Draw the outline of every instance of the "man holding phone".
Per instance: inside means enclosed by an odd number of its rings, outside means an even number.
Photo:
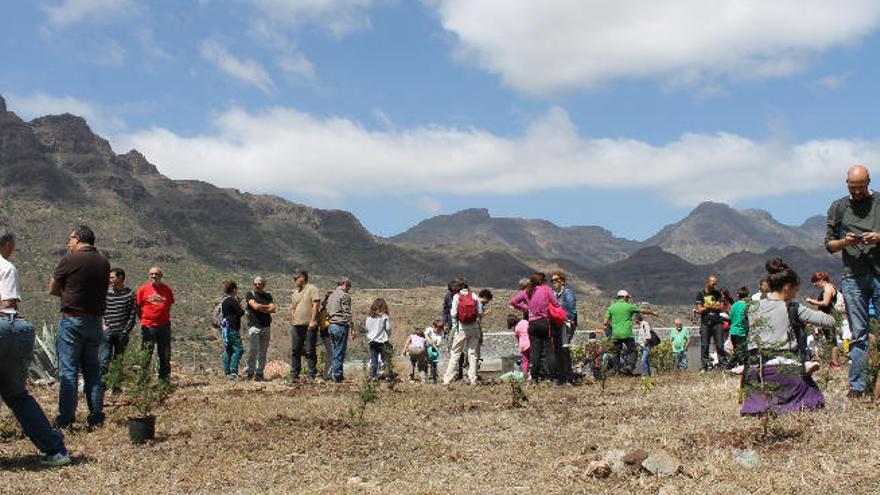
[[[862,165],[854,165],[848,170],[846,181],[849,194],[833,203],[828,210],[825,246],[829,253],[842,252],[843,272],[840,286],[846,304],[847,314],[853,337],[850,347],[851,367],[849,375],[850,397],[858,397],[864,394],[867,380],[868,316],[869,301],[873,300],[876,304],[880,295],[880,250],[877,246],[880,241],[880,197],[869,189],[870,177],[867,168]]]

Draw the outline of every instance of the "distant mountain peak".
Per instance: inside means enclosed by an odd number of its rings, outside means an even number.
[[[67,113],[59,115],[51,115],[37,118],[28,123],[42,144],[47,147],[53,152],[58,153],[86,154],[97,153],[105,157],[113,157],[114,153],[108,141],[94,134],[84,118]]]
[[[0,112],[6,112],[7,110],[6,102],[2,95],[0,95]]]
[[[448,216],[472,221],[477,220],[485,220],[491,218],[489,211],[485,208],[471,208],[467,209],[463,209]]]
[[[734,211],[736,211],[728,205],[723,203],[708,201],[706,201],[699,204],[690,214],[690,216],[709,214],[728,213]]]

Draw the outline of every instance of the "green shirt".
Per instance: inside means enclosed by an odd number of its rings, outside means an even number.
[[[689,331],[684,327],[680,330],[673,328],[669,335],[669,337],[672,343],[672,352],[683,352],[690,337]]]
[[[744,301],[738,301],[732,305],[729,311],[730,327],[730,335],[733,335],[743,337],[747,336],[749,328],[747,315],[748,303]]]
[[[606,312],[605,318],[611,322],[612,328],[612,339],[622,339],[633,338],[632,321],[632,316],[640,311],[639,307],[621,299],[616,301],[610,306]]]

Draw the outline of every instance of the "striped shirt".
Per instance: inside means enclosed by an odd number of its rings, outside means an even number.
[[[128,287],[118,290],[111,286],[107,292],[106,305],[106,310],[104,316],[105,323],[109,328],[108,332],[127,333],[133,328],[136,319],[135,306],[135,293]]]

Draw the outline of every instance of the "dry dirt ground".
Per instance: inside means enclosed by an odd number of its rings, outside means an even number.
[[[24,438],[7,408],[0,409],[0,493],[659,493],[880,493],[880,433],[877,402],[846,399],[845,373],[839,372],[820,380],[829,406],[820,411],[791,415],[773,420],[770,436],[763,436],[759,421],[737,415],[737,379],[718,375],[668,374],[653,378],[653,391],[637,378],[611,377],[604,388],[590,381],[578,387],[524,387],[529,399],[525,407],[511,408],[511,386],[504,384],[445,387],[404,383],[393,390],[379,383],[377,402],[367,405],[364,425],[359,427],[348,411],[357,406],[361,382],[357,376],[344,385],[230,382],[211,374],[175,375],[178,389],[158,413],[157,440],[139,447],[128,444],[124,396],[108,396],[108,421],[104,428],[91,432],[80,430],[67,433],[67,443],[74,456],[74,465],[58,469],[40,469],[34,447]],[[586,474],[587,465],[616,451],[628,452],[639,448],[651,453],[661,449],[682,461],[682,472],[670,477],[624,472],[599,480]],[[56,412],[57,389],[35,387],[33,392],[50,416]],[[738,449],[754,449],[761,458],[758,467],[746,470],[732,460]]]

